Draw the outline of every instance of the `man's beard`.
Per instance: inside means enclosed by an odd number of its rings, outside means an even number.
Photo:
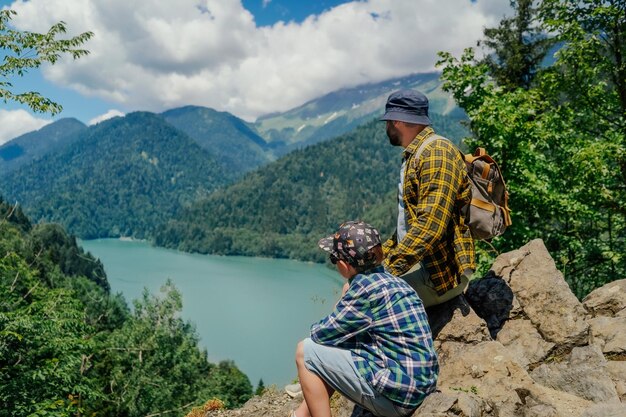
[[[401,140],[400,133],[396,127],[390,124],[387,127],[386,132],[389,139],[390,144],[394,146],[400,146],[401,144]]]

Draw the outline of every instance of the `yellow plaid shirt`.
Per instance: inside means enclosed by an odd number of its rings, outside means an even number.
[[[384,265],[386,270],[394,275],[399,276],[407,272],[420,261],[424,263],[439,296],[457,286],[464,271],[475,269],[475,257],[473,240],[460,209],[472,198],[465,164],[458,149],[449,140],[436,140],[427,145],[418,161],[414,155],[424,140],[435,133],[431,127],[426,127],[403,152],[403,159],[407,160],[404,174],[403,197],[404,206],[407,213],[407,234],[399,243],[395,233],[383,246],[385,257]]]

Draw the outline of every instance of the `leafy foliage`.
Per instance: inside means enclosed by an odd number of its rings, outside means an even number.
[[[213,193],[205,200],[192,205],[176,220],[169,223],[156,233],[155,244],[189,251],[235,255],[250,255],[324,261],[324,255],[315,245],[319,238],[332,232],[340,222],[350,219],[361,218],[378,227],[384,235],[392,233],[396,219],[395,194],[389,191],[396,189],[400,166],[401,150],[389,145],[383,125],[377,121],[372,121],[353,132],[333,140],[295,151],[273,163],[245,176],[242,181]],[[459,120],[433,114],[434,123],[439,132],[452,137],[462,130]]]
[[[194,327],[180,318],[182,303],[180,295],[171,283],[166,283],[159,298],[145,293],[143,299],[136,302],[131,313],[122,297],[110,295],[101,264],[76,246],[75,239],[66,235],[60,227],[52,225],[31,226],[19,209],[0,202],[0,212],[9,213],[0,219],[0,327],[0,416],[72,416],[97,414],[103,416],[142,416],[164,412],[181,416],[210,397],[231,407],[240,405],[252,395],[251,383],[232,362],[208,363],[206,351],[200,350]]]
[[[18,93],[14,92],[10,79],[16,76],[21,77],[30,69],[38,68],[45,63],[53,64],[59,60],[62,54],[67,54],[77,59],[88,54],[87,50],[79,48],[93,36],[93,32],[85,32],[65,40],[59,37],[66,33],[66,26],[64,22],[55,23],[45,34],[10,29],[10,22],[17,13],[11,9],[0,10],[0,47],[4,57],[0,67],[0,98],[5,102],[13,101],[28,105],[33,111],[54,114],[58,113],[62,110],[62,106],[34,91]]]
[[[510,189],[514,224],[504,236],[481,248],[480,255],[484,265],[489,264],[496,252],[515,249],[533,238],[543,238],[577,296],[582,297],[596,287],[623,276],[626,271],[625,185],[626,181],[625,136],[626,97],[623,56],[626,51],[626,11],[622,2],[593,0],[577,2],[545,0],[540,9],[541,20],[534,22],[557,36],[557,40],[563,43],[552,66],[545,68],[536,75],[533,85],[503,86],[487,64],[475,60],[470,48],[458,59],[442,52],[444,88],[452,92],[458,103],[470,117],[473,136],[465,140],[468,146],[484,146],[500,161]]]
[[[511,6],[515,13],[513,17],[503,19],[498,28],[488,28],[484,30],[485,40],[478,42],[494,52],[482,60],[488,67],[490,73],[500,86],[507,89],[529,88],[544,58],[556,40],[548,36],[541,27],[536,24],[537,9],[533,6],[536,0],[510,0]]]

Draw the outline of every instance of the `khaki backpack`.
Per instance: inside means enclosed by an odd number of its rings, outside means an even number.
[[[465,162],[471,189],[471,202],[461,209],[466,217],[466,222],[469,226],[472,235],[475,239],[486,240],[502,235],[506,229],[511,223],[510,210],[508,206],[508,193],[505,182],[499,167],[492,157],[487,154],[484,148],[477,148],[474,154],[464,154],[459,150]],[[427,145],[437,139],[450,140],[437,135],[432,135],[422,143],[416,152],[415,161],[419,160],[422,152]]]

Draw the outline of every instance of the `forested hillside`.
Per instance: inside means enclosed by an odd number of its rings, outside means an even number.
[[[13,139],[6,143],[0,146],[0,176],[5,174],[46,155],[61,149],[79,138],[78,133],[86,129],[86,126],[78,120],[70,118],[65,118],[45,126],[36,131],[30,132]]]
[[[63,151],[50,154],[5,176],[0,184],[1,193],[10,201],[18,201],[28,214],[37,220],[60,223],[73,233],[83,238],[130,236],[141,238],[149,236],[154,226],[171,218],[182,205],[192,202],[234,178],[235,172],[223,170],[215,158],[192,139],[167,123],[159,115],[138,112],[103,122],[80,133],[81,137]]]
[[[315,244],[319,238],[335,229],[339,223],[346,220],[360,218],[378,227],[384,235],[391,234],[395,220],[395,192],[399,174],[401,150],[390,145],[386,136],[384,124],[375,120],[337,139],[295,151],[275,162],[245,176],[242,181],[213,193],[209,198],[190,207],[176,220],[171,221],[161,230],[157,231],[155,241],[159,245],[193,252],[274,257],[287,257],[295,259],[322,261],[324,257]],[[432,115],[437,131],[458,141],[462,129],[456,120],[442,116]]]
[[[274,159],[265,141],[242,120],[226,112],[219,112],[209,108],[194,106],[188,106],[167,111],[161,114],[167,122],[188,135],[216,158],[223,168],[239,179],[244,173],[252,170]]]
[[[218,398],[231,407],[242,405],[252,394],[251,384],[232,362],[209,363],[206,352],[198,347],[198,338],[193,325],[180,320],[182,305],[181,296],[171,283],[165,283],[159,295],[144,294],[131,312],[121,295],[111,295],[102,265],[89,254],[85,254],[73,238],[58,226],[45,224],[34,226],[20,209],[0,201],[0,361],[0,415],[39,416],[96,415],[138,417],[166,412],[172,415],[180,415],[211,398]]]

